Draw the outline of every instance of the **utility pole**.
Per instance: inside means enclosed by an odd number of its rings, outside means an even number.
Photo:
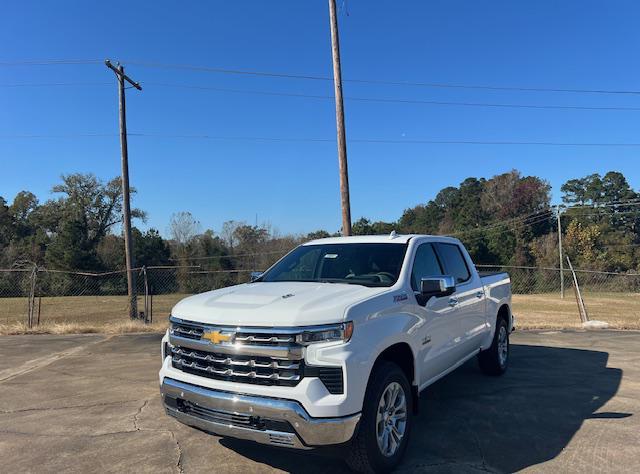
[[[119,63],[116,68],[108,58],[105,62],[106,66],[116,74],[118,80],[119,94],[119,121],[120,131],[122,176],[121,176],[123,199],[123,223],[127,279],[128,303],[129,315],[131,319],[137,319],[138,315],[137,310],[137,299],[135,281],[135,276],[133,272],[134,262],[134,257],[132,251],[131,223],[130,202],[130,195],[126,122],[125,85],[125,81],[138,90],[142,90],[141,86],[130,78],[124,73],[124,67]]]
[[[556,209],[557,222],[558,234],[559,256],[560,272],[560,284],[561,298],[564,299],[565,293],[564,289],[563,264],[562,236],[562,232],[560,215],[561,213],[559,204]]]
[[[348,176],[347,155],[344,116],[344,110],[342,90],[341,65],[340,59],[339,38],[335,0],[329,0],[330,24],[331,32],[333,65],[336,114],[337,139],[340,179],[340,185],[342,216],[342,233],[345,237],[351,235],[351,219]]]

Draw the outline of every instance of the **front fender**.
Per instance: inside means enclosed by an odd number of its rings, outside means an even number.
[[[348,404],[354,413],[362,409],[368,383],[374,365],[380,355],[387,349],[395,344],[406,343],[411,350],[414,362],[416,352],[418,339],[417,330],[421,325],[422,321],[413,314],[403,311],[401,306],[390,310],[373,313],[361,319],[355,325],[353,338],[349,343],[350,356],[347,360],[346,372],[347,384]],[[419,379],[419,367],[414,363],[414,382]]]

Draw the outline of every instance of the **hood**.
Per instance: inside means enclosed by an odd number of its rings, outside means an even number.
[[[254,282],[216,290],[192,296],[184,299],[174,306],[171,315],[181,319],[211,324],[226,325],[275,327],[297,326],[336,323],[343,320],[345,309],[352,304],[389,290],[389,288],[370,288],[359,285],[306,282]]]

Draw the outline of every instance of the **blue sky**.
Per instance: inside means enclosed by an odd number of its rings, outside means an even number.
[[[282,232],[302,233],[322,228],[335,232],[340,226],[337,156],[335,142],[256,141],[177,138],[166,135],[193,135],[335,139],[334,103],[325,99],[262,95],[168,87],[167,83],[207,87],[326,96],[333,94],[331,81],[275,78],[143,66],[141,61],[320,76],[332,75],[327,1],[95,2],[60,0],[56,2],[6,2],[0,22],[1,62],[52,59],[122,59],[130,75],[143,84],[143,91],[127,90],[129,132],[155,135],[129,137],[131,182],[139,190],[133,204],[149,212],[148,224],[165,234],[171,213],[190,210],[204,227],[219,231],[224,220],[267,221]],[[552,1],[390,1],[338,0],[344,78],[529,87],[638,90],[639,6],[638,2]],[[45,200],[62,173],[91,172],[106,180],[120,173],[116,87],[113,75],[102,63],[46,66],[0,65],[0,195],[9,201],[23,188]],[[366,216],[374,220],[395,220],[405,208],[430,200],[441,187],[456,185],[468,176],[490,176],[515,168],[547,179],[553,187],[554,202],[560,198],[559,186],[568,179],[610,170],[622,171],[636,189],[640,186],[640,147],[569,147],[350,143],[348,147],[353,219]],[[475,107],[345,101],[347,139],[599,142],[638,142],[639,111],[565,110]],[[640,95],[617,95],[434,88],[345,82],[344,96],[439,101],[588,106],[640,107]],[[93,133],[108,135],[99,137],[19,138],[15,135],[77,135]],[[61,82],[83,83],[77,86],[9,87],[5,85]]]

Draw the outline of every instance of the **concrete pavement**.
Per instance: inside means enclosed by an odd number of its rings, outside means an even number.
[[[503,378],[483,377],[473,360],[427,390],[421,397],[421,410],[401,472],[454,472],[640,472],[640,332],[595,331],[591,332],[517,332],[513,335],[511,367]],[[164,415],[158,393],[159,335],[12,336],[0,338],[0,458],[4,472],[274,472],[279,471],[338,474],[347,470],[338,458],[271,448],[230,439],[221,439],[182,425]]]

